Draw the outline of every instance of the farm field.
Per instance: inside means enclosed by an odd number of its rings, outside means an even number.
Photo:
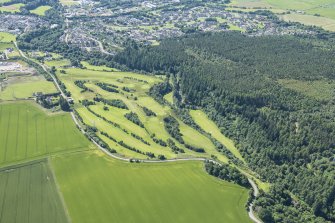
[[[308,25],[312,25],[319,26],[327,30],[331,31],[335,31],[335,2],[332,0],[311,0],[307,1],[295,0],[280,0],[282,1],[274,0],[234,0],[230,5],[232,6],[245,8],[261,8],[270,10],[276,13],[282,13],[282,10],[290,10],[299,11],[299,15],[293,12],[280,17],[286,21],[290,21],[299,22]],[[306,13],[301,15],[301,12]],[[319,15],[321,16],[314,16]]]
[[[15,41],[16,39],[15,35],[5,32],[0,32],[0,42],[8,42]]]
[[[108,105],[101,102],[95,102],[95,105],[83,106],[76,102],[76,109],[86,125],[94,126],[101,132],[106,133],[114,139],[114,141],[100,134],[98,134],[110,147],[114,149],[121,155],[133,158],[143,158],[146,153],[154,153],[156,159],[159,155],[163,155],[167,158],[196,157],[210,157],[214,154],[221,162],[228,162],[227,158],[217,150],[212,142],[209,138],[181,121],[173,111],[169,105],[163,105],[159,103],[147,94],[152,85],[165,81],[158,76],[149,76],[126,72],[115,72],[97,71],[94,66],[90,65],[88,69],[74,69],[76,68],[65,69],[65,74],[58,72],[59,76],[72,94],[74,101],[89,100],[93,101],[93,98],[98,96],[107,100],[120,100],[127,106],[127,110]],[[204,149],[206,153],[199,153],[189,149],[184,145],[180,143],[169,134],[165,128],[163,119],[171,114],[178,121],[182,137],[186,144]],[[166,142],[168,139],[172,140],[176,146],[185,152],[177,152],[167,145],[163,146],[154,140],[162,140]],[[144,125],[142,127],[127,119],[125,115],[131,112],[135,113],[140,121]],[[114,92],[109,92],[96,85],[99,83],[104,83],[117,89],[118,93]],[[147,116],[142,108],[150,108],[157,116]],[[74,81],[84,81],[84,85],[88,90],[84,90],[76,85]],[[127,145],[133,148],[139,150],[137,152],[128,148]],[[126,145],[122,145],[119,141],[123,141]]]
[[[14,103],[4,103],[0,104],[0,166],[7,165],[25,160],[35,159],[39,157],[43,157],[47,155],[63,152],[73,151],[85,149],[89,146],[89,141],[76,128],[69,114],[65,114],[49,115],[41,110],[38,106],[32,102],[20,102],[18,101]]]
[[[244,206],[248,196],[248,190],[236,185],[222,181],[210,176],[204,171],[202,162],[191,162],[155,164],[141,164],[121,162],[107,157],[97,151],[70,155],[66,157],[59,156],[52,159],[53,166],[73,223],[108,222],[218,222],[240,223],[250,222]]]
[[[285,21],[290,22],[298,22],[306,25],[313,26],[318,26],[330,31],[335,31],[335,20],[324,17],[315,16],[311,15],[291,14],[288,14],[284,15],[280,15],[279,17]]]
[[[51,9],[51,6],[39,6],[39,7],[33,10],[30,10],[31,13],[41,16],[45,16],[45,12],[50,9]]]
[[[0,169],[0,219],[1,223],[31,222],[38,223],[43,223],[47,222],[54,223],[64,223],[69,222],[58,191],[56,185],[53,175],[46,160],[42,160],[15,166]]]
[[[16,3],[18,4],[13,4],[6,6],[1,6],[0,8],[0,12],[9,12],[11,13],[20,12],[20,7],[24,6],[24,4],[20,3]]]

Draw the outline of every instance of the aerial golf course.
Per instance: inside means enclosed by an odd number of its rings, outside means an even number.
[[[0,183],[1,209],[0,222],[18,222],[23,219],[39,223],[51,218],[56,222],[157,222],[250,222],[245,206],[249,195],[249,190],[238,185],[217,179],[207,174],[202,161],[188,161],[150,164],[146,163],[131,163],[117,160],[100,151],[77,129],[69,113],[55,112],[44,109],[31,100],[17,100],[3,101],[0,105],[1,118],[0,123],[1,138]],[[60,64],[57,71],[58,76],[64,83],[74,101],[74,109],[81,120],[80,124],[97,128],[97,135],[116,151],[116,156],[146,160],[157,160],[160,155],[167,159],[199,157],[210,158],[215,156],[219,162],[228,163],[228,158],[217,150],[210,136],[211,134],[220,141],[239,159],[244,162],[234,144],[222,135],[214,122],[210,126],[201,124],[211,122],[205,114],[200,111],[191,111],[190,115],[202,129],[196,129],[184,123],[173,111],[173,98],[171,94],[163,105],[148,94],[149,88],[166,80],[160,76],[148,76],[132,73],[109,70],[101,70],[86,63],[90,69],[81,69],[65,68]],[[167,130],[164,118],[170,116],[176,120],[184,143],[180,143]],[[91,102],[97,97],[111,101],[116,99],[119,104],[115,105],[97,101],[93,104],[84,106],[82,101]],[[115,88],[117,92],[105,91],[98,83],[103,83],[107,86]],[[200,147],[205,150],[200,153],[185,146]],[[154,115],[148,115],[143,108],[148,108]],[[164,145],[169,139],[174,145]]]

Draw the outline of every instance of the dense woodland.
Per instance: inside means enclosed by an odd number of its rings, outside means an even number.
[[[260,216],[267,222],[307,222],[335,221],[335,164],[334,149],[335,145],[334,98],[332,92],[328,100],[305,95],[280,84],[279,79],[293,79],[301,81],[311,81],[322,80],[332,84],[335,77],[335,48],[331,39],[298,37],[248,37],[239,33],[196,34],[181,38],[162,41],[160,45],[155,47],[139,47],[133,44],[116,56],[115,61],[132,69],[155,73],[166,73],[174,82],[174,99],[179,107],[203,108],[207,113],[220,127],[223,133],[235,140],[239,149],[251,168],[265,180],[275,185],[271,192],[258,198],[256,209],[260,211]],[[154,88],[156,94],[164,93],[166,88],[161,86],[162,92]]]

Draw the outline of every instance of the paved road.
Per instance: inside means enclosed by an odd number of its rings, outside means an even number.
[[[216,164],[221,165],[221,164],[214,160],[209,159],[205,158],[175,158],[177,159],[156,160],[145,160],[139,159],[140,162],[147,163],[162,163],[171,162],[190,161],[203,161],[207,160]],[[59,91],[64,98],[67,98],[62,90],[59,85],[56,78],[45,68],[45,66],[28,58],[18,47],[16,42],[14,42],[14,43],[16,47],[19,51],[21,56],[37,64],[42,67],[44,71],[48,73],[52,78],[54,83],[57,87]],[[130,162],[130,159],[128,158],[121,157],[109,152],[109,151],[102,147],[95,141],[92,139],[90,139],[97,147],[107,155],[116,159],[123,161]],[[249,218],[256,223],[263,223],[255,217],[253,210],[253,203],[251,203],[249,207]],[[256,184],[252,179],[248,178],[248,180],[253,188],[255,197],[258,196],[259,192],[258,188]],[[83,134],[85,134],[84,130],[79,123],[74,113],[70,112],[72,118],[76,125]]]

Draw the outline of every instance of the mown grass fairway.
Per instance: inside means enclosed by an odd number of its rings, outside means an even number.
[[[107,120],[99,118],[85,107],[77,103],[76,108],[86,125],[95,126],[99,130],[107,133],[119,142],[122,141],[144,153],[149,152],[155,153],[156,159],[158,155],[163,155],[167,158],[187,157],[192,156],[210,157],[214,154],[221,162],[228,162],[228,160],[223,154],[216,150],[215,146],[209,138],[181,121],[174,113],[173,109],[168,105],[163,105],[158,102],[147,94],[150,88],[155,84],[162,82],[164,80],[159,76],[150,76],[127,72],[107,71],[100,71],[87,63],[81,62],[90,69],[64,69],[66,74],[58,73],[59,76],[71,92],[75,102],[85,99],[92,100],[97,94],[106,99],[118,99],[123,101],[128,106],[129,110],[115,108],[107,105],[108,110],[103,109],[103,103],[97,103],[89,108]],[[207,153],[198,153],[186,148],[185,146],[177,142],[165,129],[163,119],[169,115],[174,116],[178,121],[185,142],[191,146],[203,148]],[[110,140],[105,137],[101,136],[106,142],[120,154],[132,158],[143,158],[143,154],[132,151]],[[172,139],[179,148],[183,149],[186,153],[175,153],[171,148],[162,146],[150,137],[154,134],[157,139],[165,140]],[[144,126],[143,128],[126,119],[124,115],[131,111],[136,113]],[[97,81],[117,86],[119,93],[109,92],[96,85]],[[93,92],[83,91],[73,83],[77,80],[86,81],[85,86]],[[142,107],[150,108],[157,116],[148,117],[144,112]],[[128,131],[127,133],[107,122],[112,121]],[[132,136],[132,133],[141,137],[151,145],[146,144]],[[128,88],[129,93],[123,89]],[[169,95],[170,99],[172,99],[172,94]]]
[[[14,103],[10,103],[0,104],[0,166],[11,163],[43,156],[56,153],[62,151],[64,152],[74,150],[79,150],[88,147],[89,143],[87,139],[76,128],[69,114],[48,115],[31,102],[18,102]]]
[[[88,223],[97,222],[101,223],[118,222],[170,222],[178,223],[193,222],[218,222],[241,223],[250,222],[244,206],[248,196],[248,190],[233,184],[218,180],[210,176],[204,171],[202,162],[165,163],[161,164],[144,164],[126,163],[111,159],[98,152],[87,152],[65,157],[55,157],[52,162],[56,175],[73,223]]]
[[[30,10],[31,13],[41,16],[45,16],[45,12],[50,9],[52,8],[49,6],[39,6],[39,7],[33,10]]]
[[[45,161],[35,161],[31,163],[0,169],[0,223],[21,223],[25,222],[38,223],[64,223],[69,222],[58,192],[54,178],[47,162]]]
[[[233,141],[227,137],[222,134],[220,130],[214,122],[208,118],[206,114],[203,111],[199,110],[192,110],[191,109],[190,114],[196,123],[205,131],[209,133],[216,139],[220,142],[238,158],[244,162],[243,158],[236,147],[235,146]]]

